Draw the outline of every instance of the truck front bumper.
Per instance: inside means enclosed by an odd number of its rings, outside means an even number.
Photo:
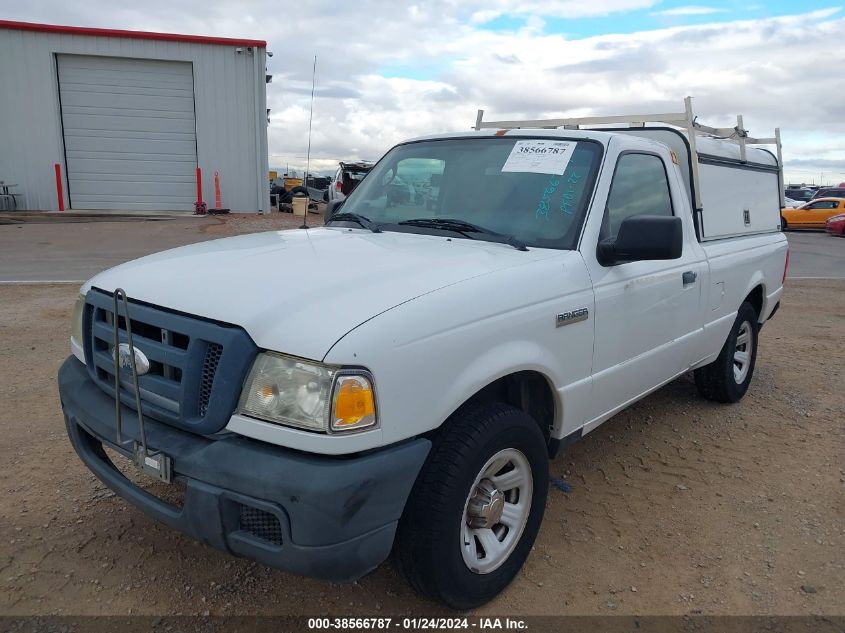
[[[83,462],[104,484],[145,513],[220,550],[298,574],[333,581],[350,581],[365,575],[388,557],[407,497],[432,445],[427,439],[415,439],[375,451],[347,457],[327,457],[295,451],[231,434],[211,438],[193,434],[144,417],[148,447],[171,456],[173,478],[185,484],[184,500],[180,508],[164,501],[131,482],[116,468],[103,450],[103,445],[131,458],[132,445],[117,446],[114,401],[91,381],[85,366],[73,356],[62,364],[58,376],[60,398],[70,441]],[[139,438],[137,415],[125,405],[122,412],[122,440]]]

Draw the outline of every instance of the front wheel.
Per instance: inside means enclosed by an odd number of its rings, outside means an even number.
[[[781,231],[787,231],[788,229],[788,224],[786,220],[782,215],[781,218]]]
[[[749,302],[744,302],[740,307],[730,333],[716,361],[710,364],[695,370],[694,375],[696,385],[701,395],[708,399],[719,402],[732,403],[739,401],[745,394],[749,387],[755,367],[758,337],[758,314]]]
[[[535,420],[520,410],[505,404],[478,405],[458,412],[441,430],[411,493],[397,532],[395,558],[401,571],[417,591],[452,608],[465,610],[488,602],[508,585],[523,565],[537,536],[544,512],[548,485],[548,462],[546,442]]]

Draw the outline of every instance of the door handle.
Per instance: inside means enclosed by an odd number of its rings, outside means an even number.
[[[682,274],[682,280],[684,286],[694,284],[697,278],[697,273],[693,271],[687,271]]]

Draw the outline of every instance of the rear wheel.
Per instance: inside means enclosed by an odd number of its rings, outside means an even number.
[[[758,315],[750,303],[744,302],[740,308],[730,333],[716,361],[708,365],[695,370],[694,374],[696,385],[701,395],[710,400],[729,403],[737,402],[744,396],[750,384],[755,366],[758,335]]]
[[[399,568],[415,589],[430,598],[457,609],[469,609],[488,602],[507,586],[519,571],[530,551],[542,521],[547,493],[548,465],[546,442],[537,424],[530,416],[512,406],[497,403],[469,408],[456,414],[440,432],[412,491],[399,526],[396,540],[395,557]]]

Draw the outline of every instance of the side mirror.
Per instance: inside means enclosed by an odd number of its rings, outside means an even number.
[[[667,260],[681,258],[683,246],[682,218],[677,217],[640,215],[628,217],[623,220],[616,238],[607,238],[598,243],[597,258],[602,265],[609,266],[626,262],[645,260]]]
[[[345,200],[333,200],[327,203],[324,213],[324,223],[329,221],[333,215],[335,215],[340,207],[344,204]]]

